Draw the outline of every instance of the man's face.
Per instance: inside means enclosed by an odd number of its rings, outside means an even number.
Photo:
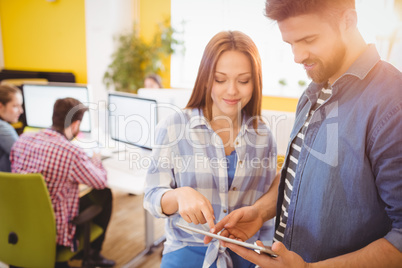
[[[342,38],[341,32],[335,29],[329,22],[319,15],[313,14],[307,14],[288,18],[277,23],[281,32],[283,40],[291,45],[294,56],[295,63],[303,64],[308,76],[316,83],[320,83],[328,81],[332,84],[341,74],[342,66],[345,62],[346,46]]]

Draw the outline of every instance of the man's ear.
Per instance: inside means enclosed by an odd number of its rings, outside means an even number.
[[[75,134],[73,133],[78,133],[80,125],[80,120],[75,120],[77,121],[72,122],[69,127],[65,128],[64,132],[66,136],[69,140],[73,139]]]
[[[342,19],[344,28],[346,31],[351,29],[355,29],[357,26],[357,14],[355,9],[348,9],[343,13],[343,17]]]
[[[73,122],[72,121],[71,125],[73,132],[75,132],[79,130],[81,121],[79,120],[77,120]]]

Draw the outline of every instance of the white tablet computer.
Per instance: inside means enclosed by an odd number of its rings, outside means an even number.
[[[278,257],[278,255],[269,248],[256,245],[240,241],[222,236],[215,234],[202,230],[188,226],[183,225],[177,222],[176,226],[185,230],[186,230],[198,233],[203,235],[212,237],[220,240],[238,245],[256,250],[258,250],[272,257]]]

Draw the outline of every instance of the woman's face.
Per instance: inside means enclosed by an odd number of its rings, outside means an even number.
[[[15,93],[17,94],[12,94],[11,100],[5,105],[4,106],[1,102],[0,105],[0,117],[4,120],[10,123],[14,123],[18,122],[19,117],[23,112],[22,105],[23,101],[22,96],[20,93]]]
[[[144,82],[144,88],[160,88],[157,82],[151,78],[146,78]]]
[[[220,57],[217,62],[211,94],[213,102],[212,109],[212,117],[221,116],[227,116],[232,119],[237,119],[240,117],[241,111],[251,99],[253,92],[254,84],[252,78],[252,68],[250,60],[244,53],[237,51],[225,51]]]

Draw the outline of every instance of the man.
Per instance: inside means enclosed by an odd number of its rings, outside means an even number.
[[[263,222],[276,215],[276,230],[272,249],[278,254],[279,258],[271,258],[229,243],[222,244],[262,267],[376,267],[401,267],[402,260],[402,73],[388,63],[381,61],[374,45],[367,45],[358,31],[354,0],[266,0],[266,15],[277,22],[284,41],[291,45],[295,62],[302,64],[313,81],[301,97],[297,106],[296,119],[291,135],[285,165],[270,190],[252,206],[236,210],[220,221],[212,231],[218,231],[224,228],[223,235],[239,238],[245,240],[258,230]],[[209,242],[211,238],[205,238],[205,242]],[[277,201],[277,206],[272,205]]]
[[[55,213],[57,230],[57,243],[59,247],[70,247],[74,250],[77,246],[75,236],[77,227],[70,222],[82,210],[94,203],[103,207],[102,212],[93,221],[104,229],[104,234],[91,244],[92,249],[91,258],[93,265],[103,267],[112,267],[115,263],[104,258],[100,253],[111,214],[112,204],[112,197],[110,189],[106,188],[106,172],[101,163],[99,155],[94,155],[90,160],[83,150],[77,147],[70,142],[79,132],[81,121],[88,108],[76,99],[70,98],[56,100],[54,106],[51,129],[46,129],[36,133],[27,133],[22,135],[12,148],[10,156],[12,172],[17,173],[41,173],[47,185]],[[94,190],[79,200],[79,184],[85,184],[95,189],[104,189],[102,190]]]

